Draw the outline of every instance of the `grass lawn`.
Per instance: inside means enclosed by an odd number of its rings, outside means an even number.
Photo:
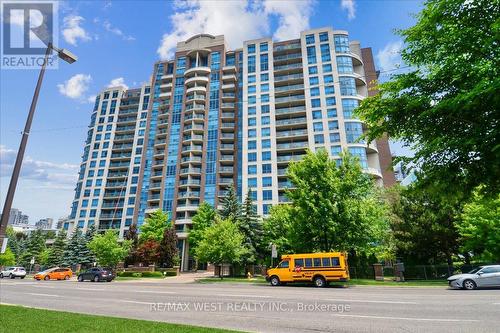
[[[155,280],[160,279],[164,279],[164,277],[163,276],[145,277],[122,277],[118,276],[113,280],[118,281],[143,280],[153,279]]]
[[[407,286],[411,287],[420,286],[438,286],[440,287],[447,286],[447,280],[420,280],[403,282],[387,281],[377,281],[370,279],[352,279],[345,285],[350,285],[354,286],[357,285],[380,286],[397,286],[402,287]],[[263,284],[267,283],[263,277],[255,277],[250,279],[242,277],[229,277],[222,279],[215,277],[209,278],[204,278],[196,280],[199,283],[242,283],[259,284]],[[332,285],[336,285],[333,282]],[[338,282],[337,285],[341,285]]]
[[[0,321],[3,332],[33,332],[37,331],[42,332],[173,332],[177,333],[226,332],[237,332],[227,330],[166,323],[150,321],[98,316],[56,311],[30,308],[18,306],[0,305]]]

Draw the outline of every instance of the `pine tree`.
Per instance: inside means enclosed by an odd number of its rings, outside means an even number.
[[[251,197],[251,190],[249,189],[242,208],[242,216],[239,223],[239,227],[240,231],[244,236],[244,244],[248,249],[250,254],[248,258],[246,259],[246,263],[251,263],[255,262],[261,252],[263,233],[262,224],[259,215],[256,213],[253,201]]]
[[[222,208],[219,213],[222,219],[227,219],[236,222],[241,218],[241,205],[237,197],[233,184],[231,184],[227,191],[227,195],[221,200]]]
[[[138,235],[138,231],[136,225],[137,224],[132,224],[129,228],[125,235],[125,239],[131,241],[131,248],[129,254],[125,260],[125,265],[132,265],[138,262],[138,255],[137,251],[139,243]]]
[[[177,241],[178,241],[176,233],[174,228],[171,225],[169,228],[165,229],[162,241],[160,243],[160,258],[161,264],[165,267],[173,267],[176,260],[176,256],[178,256]]]
[[[63,264],[64,258],[64,251],[66,247],[66,234],[64,231],[60,231],[58,235],[57,235],[53,244],[49,251],[49,252],[47,260],[47,266],[59,266]]]
[[[40,230],[35,231],[31,232],[26,242],[25,248],[21,256],[21,264],[25,266],[29,266],[30,262],[33,257],[35,258],[35,263],[39,263],[39,257],[43,250],[46,248],[45,243],[45,238]]]
[[[64,252],[64,260],[63,264],[66,265],[72,266],[77,264],[79,256],[78,252],[79,246],[79,237],[81,233],[80,229],[75,229],[71,237],[67,243]]]

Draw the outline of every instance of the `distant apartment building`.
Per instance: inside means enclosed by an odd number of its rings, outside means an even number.
[[[217,208],[232,183],[242,199],[249,189],[259,214],[266,216],[271,206],[287,201],[284,190],[291,185],[285,176],[289,161],[300,160],[307,150],[325,149],[333,159],[338,159],[341,152],[347,150],[358,157],[364,170],[380,185],[389,185],[395,181],[390,168],[391,158],[386,137],[373,143],[359,140],[366,126],[352,112],[369,93],[369,87],[377,77],[370,48],[362,50],[359,43],[349,41],[348,32],[324,28],[305,31],[294,40],[275,42],[269,38],[242,42],[242,49],[229,50],[223,37],[201,34],[179,43],[173,59],[155,63],[151,83],[137,89],[109,88],[98,94],[92,114],[70,218],[65,226],[85,229],[95,223],[99,230],[117,229],[123,237],[131,224],[142,225],[147,215],[158,209],[168,212],[177,230],[183,270],[192,269],[193,262],[188,256],[189,245],[186,240],[192,218],[200,204],[205,201]]]
[[[21,213],[23,212],[18,209],[14,208],[13,207],[10,211],[8,222],[8,225],[17,226],[24,226],[29,224],[29,216]]]
[[[45,230],[49,229],[53,229],[53,219],[51,218],[43,218],[45,219],[41,219],[35,223],[35,225],[36,229]]]

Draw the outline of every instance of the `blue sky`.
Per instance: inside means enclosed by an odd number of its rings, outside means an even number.
[[[334,1],[221,1],[217,2],[192,0],[186,2],[174,1],[117,1],[59,1],[59,47],[69,49],[79,57],[78,61],[71,65],[61,62],[58,69],[46,73],[25,157],[25,162],[13,205],[29,215],[32,223],[43,217],[57,218],[68,214],[90,116],[93,96],[101,89],[112,83],[133,87],[149,80],[154,62],[170,55],[177,42],[197,33],[225,34],[231,48],[241,47],[238,41],[271,35],[275,40],[296,38],[301,30],[326,26],[349,31],[351,40],[360,40],[363,46],[372,46],[378,69],[391,71],[400,61],[398,53],[402,45],[400,37],[394,34],[394,29],[409,27],[415,22],[411,15],[421,9],[421,1],[344,0]],[[2,70],[0,76],[0,201],[3,205],[13,163],[38,74],[36,70]],[[402,151],[395,145],[395,151]]]

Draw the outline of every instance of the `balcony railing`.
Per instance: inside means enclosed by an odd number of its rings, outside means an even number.
[[[305,98],[306,97],[302,94],[300,95],[296,95],[280,97],[276,97],[275,99],[275,103],[282,103],[296,101],[304,100]]]

